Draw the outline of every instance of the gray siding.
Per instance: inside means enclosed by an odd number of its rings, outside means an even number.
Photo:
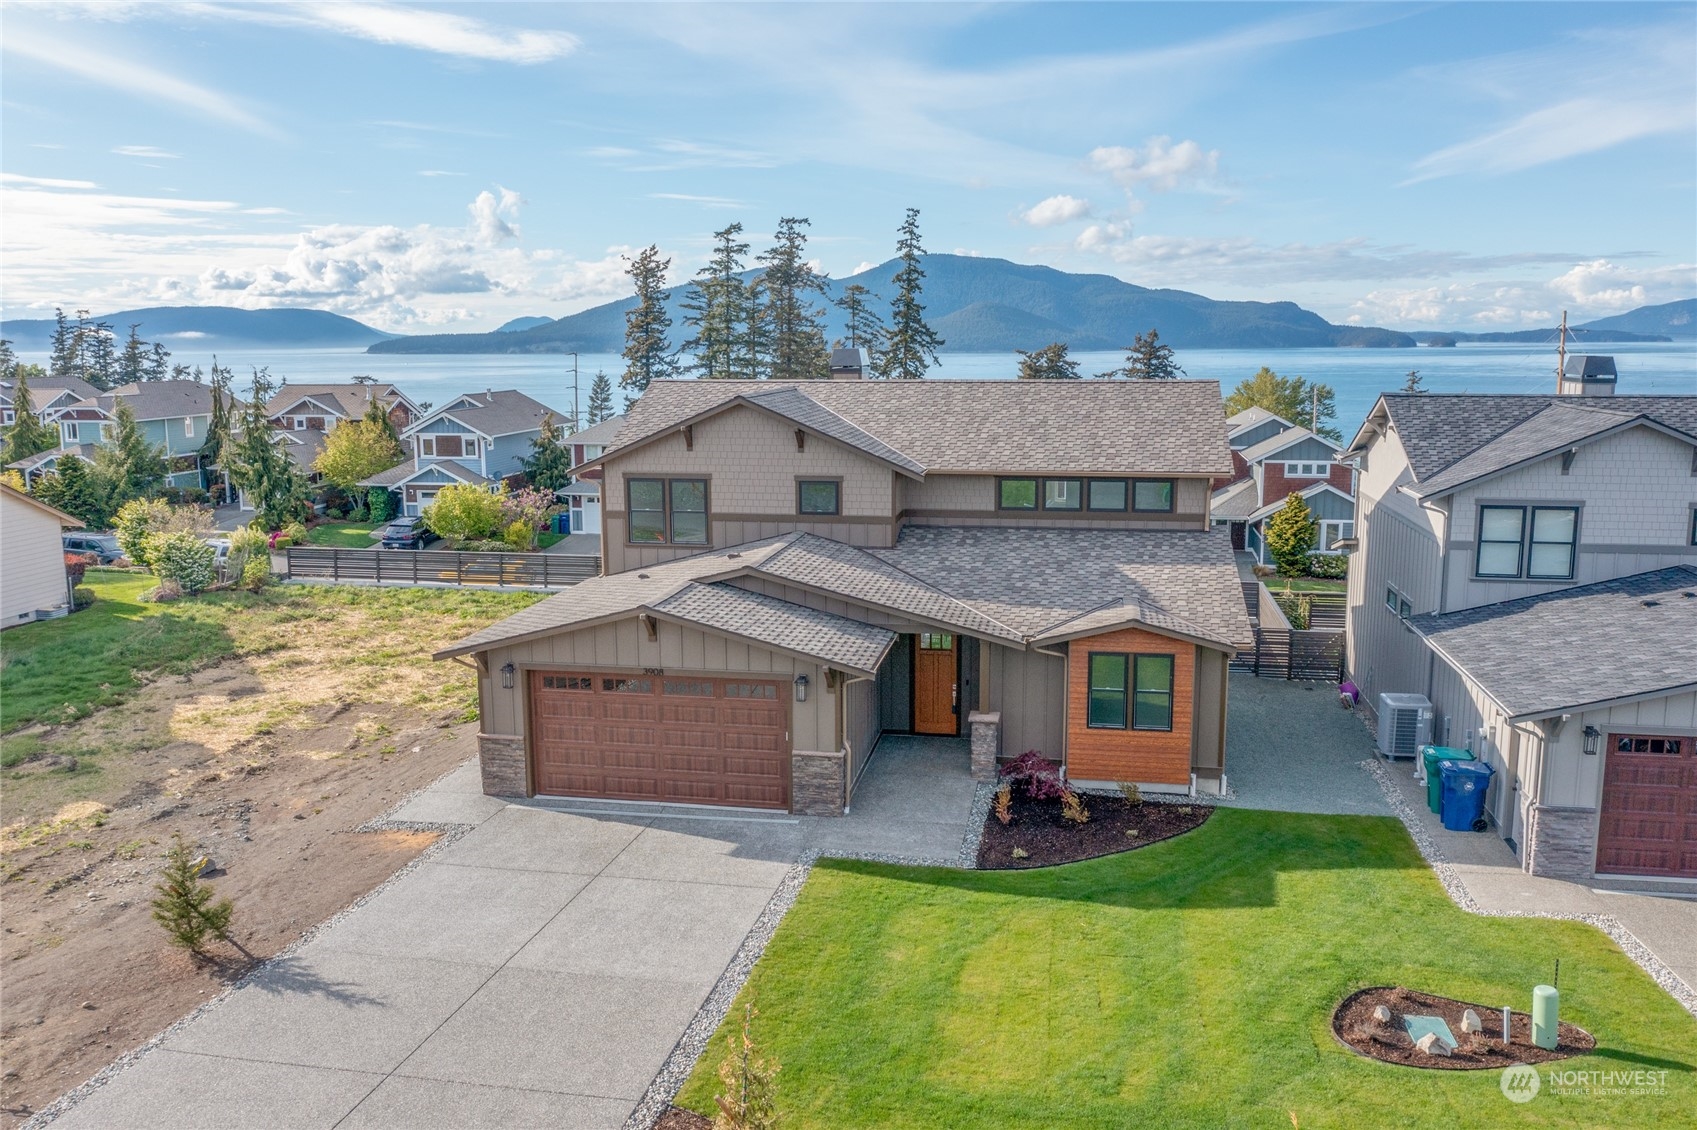
[[[1354,518],[1355,504],[1353,500],[1327,491],[1321,491],[1305,500],[1315,520],[1350,520]]]
[[[912,729],[912,679],[913,675],[911,637],[905,636],[894,645],[879,673],[880,722],[882,730],[905,732]]]
[[[1238,449],[1247,448],[1271,438],[1288,429],[1284,423],[1275,419],[1270,419],[1244,431],[1230,440],[1231,447]]]
[[[1266,458],[1266,462],[1282,463],[1287,462],[1331,462],[1336,454],[1336,450],[1316,438],[1306,438]]]
[[[1033,651],[1022,651],[991,644],[989,709],[1002,714],[1004,756],[1013,757],[1033,748],[1056,761],[1064,758],[1066,662],[1064,658]]]
[[[854,784],[866,766],[883,731],[880,716],[878,681],[861,679],[848,683],[845,689],[845,742],[849,756],[848,772],[849,790],[851,798]]]
[[[501,437],[494,440],[488,453],[486,477],[498,480],[521,472],[523,459],[530,454],[533,439],[540,434],[540,430]]]
[[[1199,778],[1214,779],[1225,766],[1225,741],[1228,656],[1222,651],[1198,646],[1196,650],[1196,662],[1193,698],[1192,767]]]

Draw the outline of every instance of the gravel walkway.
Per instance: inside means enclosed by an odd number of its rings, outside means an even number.
[[[1375,756],[1372,741],[1357,713],[1340,708],[1333,684],[1265,678],[1234,671],[1229,679],[1226,771],[1230,794],[1220,802],[1250,808],[1327,814],[1390,815],[1391,811],[1381,790],[1357,768],[1362,759]]]

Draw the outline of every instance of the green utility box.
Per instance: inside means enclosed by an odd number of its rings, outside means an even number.
[[[1459,761],[1475,761],[1474,755],[1466,750],[1432,745],[1421,746],[1421,754],[1426,782],[1428,807],[1432,813],[1437,814],[1441,812],[1441,798],[1442,788],[1437,763],[1442,760]]]

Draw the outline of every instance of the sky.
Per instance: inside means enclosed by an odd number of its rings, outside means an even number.
[[[626,295],[625,256],[654,242],[683,282],[704,263],[713,231],[740,220],[758,250],[781,216],[809,217],[815,265],[837,278],[889,259],[905,207],[918,207],[927,249],[999,257],[1230,299],[1294,301],[1336,322],[1407,328],[1514,329],[1578,321],[1697,294],[1697,13],[1693,4],[717,4],[59,3],[0,6],[0,311],[8,318],[164,304],[319,307],[397,332],[481,331],[518,315],[560,316]]]

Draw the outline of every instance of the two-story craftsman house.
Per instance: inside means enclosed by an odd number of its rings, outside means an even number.
[[[204,486],[200,453],[211,417],[211,389],[207,386],[190,380],[164,380],[130,383],[79,399],[71,399],[69,387],[61,386],[53,398],[49,422],[60,430],[60,447],[11,465],[30,479],[54,469],[61,458],[74,457],[91,461],[97,447],[110,439],[120,404],[127,405],[135,416],[142,439],[162,450],[167,466],[166,486],[184,488]]]
[[[1272,564],[1265,543],[1265,522],[1284,506],[1289,495],[1301,495],[1317,526],[1316,552],[1339,553],[1338,545],[1353,536],[1354,500],[1353,468],[1335,461],[1340,446],[1329,439],[1257,406],[1226,418],[1235,471],[1232,481],[1215,489],[1211,502],[1212,523],[1229,529],[1235,549],[1249,551],[1257,563]]]
[[[974,774],[993,775],[996,758],[1034,750],[1062,762],[1075,783],[1135,782],[1149,789],[1219,791],[1223,784],[1227,659],[1252,636],[1227,534],[1209,531],[1209,482],[1231,471],[1216,382],[831,381],[807,382],[663,381],[647,388],[594,466],[603,475],[603,574],[471,636],[440,657],[474,656],[479,673],[484,789],[495,795],[543,794],[771,808],[840,814],[884,733],[969,739]]]
[[[407,460],[358,484],[363,487],[385,487],[401,495],[402,514],[418,516],[444,486],[452,484],[478,485],[493,490],[522,473],[522,466],[551,411],[545,405],[514,389],[460,395],[418,419],[401,434],[402,445],[412,453]]]
[[[1348,666],[1370,709],[1383,691],[1424,695],[1432,702],[1436,743],[1467,747],[1497,770],[1488,809],[1496,827],[1534,874],[1584,878],[1595,874],[1697,879],[1697,501],[1697,396],[1383,395],[1343,456],[1358,467],[1357,547],[1349,576]],[[1605,358],[1569,358],[1578,371]]]

